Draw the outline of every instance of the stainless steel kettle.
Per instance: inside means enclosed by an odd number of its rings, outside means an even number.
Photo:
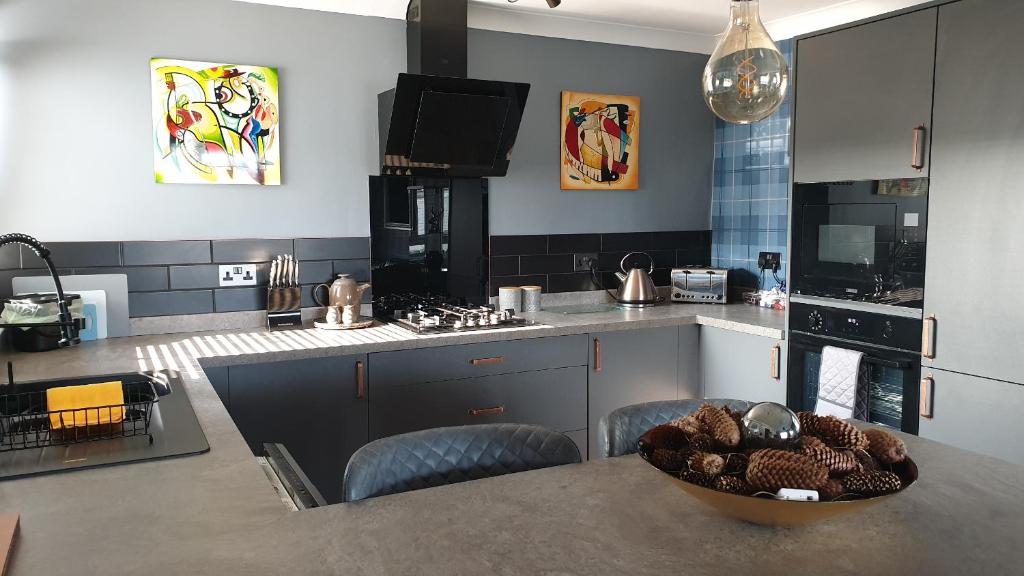
[[[626,255],[620,263],[621,272],[615,273],[621,283],[615,296],[619,304],[626,306],[639,308],[654,305],[661,301],[651,274],[654,268],[654,260],[650,255],[642,252],[634,252]],[[649,269],[633,266],[630,270],[626,271],[626,262],[634,255],[646,256],[650,261]]]

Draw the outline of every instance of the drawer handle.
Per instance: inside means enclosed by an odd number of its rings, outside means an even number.
[[[770,359],[770,377],[776,380],[781,380],[781,372],[780,368],[781,356],[781,344],[776,344],[772,347]]]
[[[926,138],[926,128],[924,125],[920,125],[914,128],[913,133],[912,158],[911,168],[921,171],[924,167],[924,160],[923,160]]]
[[[473,359],[469,362],[474,366],[491,365],[503,364],[505,360],[505,357],[501,356],[496,357],[482,358]]]
[[[357,361],[355,366],[356,376],[356,399],[361,400],[365,398],[366,392],[365,364],[361,361]]]
[[[467,412],[471,416],[481,416],[496,415],[503,414],[506,408],[502,405],[488,408],[483,408],[471,409]]]
[[[929,315],[924,320],[922,328],[922,356],[927,359],[935,359],[935,339],[936,317],[933,315]]]
[[[933,403],[934,381],[932,376],[928,376],[921,379],[920,386],[920,400],[919,413],[921,417],[929,419],[933,418]]]
[[[602,361],[602,352],[601,343],[600,339],[596,338],[594,340],[594,359],[593,372],[600,372],[603,370]]]

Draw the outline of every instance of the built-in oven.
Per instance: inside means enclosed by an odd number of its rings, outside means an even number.
[[[794,183],[793,202],[791,272],[791,293],[919,308],[923,305],[928,191],[928,178],[908,179],[807,183]]]
[[[863,353],[858,377],[859,385],[866,387],[868,394],[868,420],[914,434],[918,432],[918,405],[919,399],[921,318],[798,303],[790,303],[790,329],[788,335],[788,405],[795,410],[813,411],[817,400],[823,347],[833,346]]]

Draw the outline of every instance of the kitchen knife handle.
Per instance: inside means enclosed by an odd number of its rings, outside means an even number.
[[[912,159],[911,167],[916,170],[921,171],[924,167],[924,151],[926,143],[926,127],[923,125],[919,125],[913,129]]]
[[[365,366],[363,361],[357,361],[355,365],[356,379],[356,399],[359,400],[365,399],[366,393],[366,387]]]
[[[593,372],[602,372],[603,368],[602,363],[602,351],[601,342],[599,338],[594,338],[594,357]]]
[[[933,406],[934,380],[932,374],[921,379],[920,384],[920,390],[919,413],[921,417],[929,419],[933,418]]]
[[[776,380],[781,380],[781,371],[780,367],[781,359],[781,345],[777,343],[771,348],[770,363],[770,377]]]
[[[929,315],[924,320],[922,327],[922,356],[927,359],[935,359],[935,345],[936,319],[935,315]]]
[[[478,358],[470,360],[470,364],[474,366],[491,365],[495,365],[504,363],[506,357],[502,356],[498,356],[496,357],[482,358]]]
[[[467,411],[470,416],[481,416],[496,415],[503,414],[506,408],[502,405],[493,407],[487,408],[483,408],[471,409]]]

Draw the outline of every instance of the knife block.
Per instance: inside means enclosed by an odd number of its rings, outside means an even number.
[[[268,288],[267,325],[270,330],[294,327],[301,327],[302,323],[301,312],[301,287],[280,287]]]

